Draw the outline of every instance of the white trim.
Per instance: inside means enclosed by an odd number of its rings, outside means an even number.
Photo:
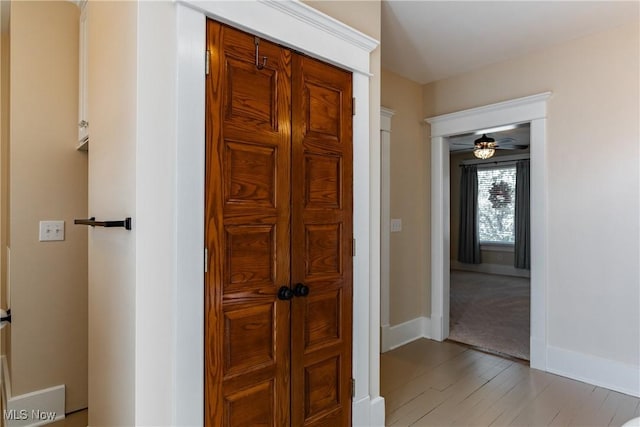
[[[11,380],[8,363],[6,355],[0,356],[0,391],[3,411],[0,415],[5,422],[6,427],[20,427],[25,426],[34,427],[49,424],[61,420],[65,418],[65,385],[60,385],[13,397],[12,393]],[[55,417],[50,420],[43,420],[32,423],[32,410],[39,410],[45,413],[50,413],[55,412]],[[13,411],[17,414],[25,414],[29,418],[22,420],[6,420],[4,411]]]
[[[205,112],[204,55],[206,38],[205,15],[180,5],[177,9],[177,105],[176,198],[176,224],[182,224],[176,237],[176,272],[178,285],[175,290],[175,326],[176,334],[173,346],[176,352],[175,384],[173,398],[175,405],[171,425],[203,425],[204,403],[204,262],[204,189],[205,160],[204,128]]]
[[[505,112],[509,111],[509,124],[519,124],[546,117],[546,101],[551,97],[551,91],[542,93],[461,111],[424,119],[427,123],[431,124],[431,138],[438,136],[447,136],[500,126],[505,124]]]
[[[177,0],[180,4],[184,4],[208,16],[270,40],[292,47],[299,51],[347,69],[369,75],[369,54],[379,45],[378,41],[303,3],[298,1],[259,0],[249,1],[215,1]]]
[[[366,426],[377,427],[385,427],[385,401],[383,397],[378,396],[370,400],[370,418],[369,422]]]
[[[8,361],[5,354],[0,357],[1,368],[0,377],[1,386],[2,388],[0,392],[2,393],[1,400],[2,398],[2,408],[7,408],[7,401],[12,395],[10,376],[9,372]]]
[[[369,52],[373,51],[379,44],[377,40],[344,24],[336,19],[306,5],[300,2],[285,2],[274,0],[261,0],[268,6],[279,9],[298,20],[314,27],[327,34],[332,34],[347,43],[360,48],[362,51]]]
[[[547,338],[547,250],[548,241],[547,237],[548,221],[547,217],[546,140],[546,117],[547,101],[551,95],[550,91],[535,95],[425,119],[431,125],[432,175],[431,201],[432,211],[431,231],[432,237],[431,257],[432,267],[432,312],[431,317],[433,340],[445,340],[449,333],[449,271],[450,267],[449,252],[450,228],[449,155],[446,136],[510,124],[530,122],[531,194],[532,267],[531,272],[531,367],[546,370]]]
[[[3,412],[8,411],[19,415],[20,419],[6,420],[6,427],[32,427],[46,425],[65,418],[65,385],[59,385],[57,386],[13,397],[7,397],[7,405]],[[36,413],[45,414],[55,414],[54,417],[42,419],[32,418]]]
[[[382,340],[382,351],[383,353],[394,349],[421,338],[431,339],[432,328],[431,319],[427,317],[419,317],[394,326],[384,326],[381,328]]]
[[[353,421],[352,426],[355,427],[384,427],[385,423],[385,399],[379,396],[374,398],[367,396],[358,400],[353,402],[353,419],[358,421]]]
[[[548,303],[547,299],[548,267],[548,199],[546,140],[546,119],[531,120],[530,136],[531,158],[530,174],[531,184],[530,194],[531,218],[531,306],[530,315],[531,343],[542,348],[530,347],[530,367],[545,370],[547,365],[546,358],[534,357],[546,355],[547,339],[547,311]]]
[[[395,111],[391,109],[385,107],[381,107],[380,110],[381,116],[380,127],[382,131],[392,132],[391,131],[391,124],[392,124],[391,120],[393,116],[394,114],[395,116]]]
[[[431,308],[432,336],[434,340],[442,341],[449,336],[449,288],[450,220],[450,191],[449,154],[444,137],[431,137],[431,274]]]
[[[353,375],[356,380],[356,395],[353,401],[353,425],[382,425],[384,421],[373,417],[380,417],[379,403],[379,242],[380,238],[379,211],[380,149],[376,138],[369,138],[369,69],[370,51],[378,45],[376,41],[299,2],[279,2],[271,0],[224,2],[182,0],[178,3],[177,26],[177,161],[176,221],[177,235],[175,308],[176,336],[173,345],[176,363],[173,420],[174,425],[202,425],[204,396],[202,355],[204,347],[202,329],[204,313],[202,258],[204,237],[204,191],[204,155],[204,61],[205,17],[210,17],[353,71],[353,93],[358,99],[359,107],[353,122],[354,168],[354,235],[359,246],[354,261]],[[311,21],[318,21],[319,25],[311,26]]]
[[[461,263],[456,260],[450,260],[451,270],[469,271],[490,274],[530,278],[530,270],[518,269],[511,265],[505,265],[485,263],[477,264],[469,264]]]
[[[603,358],[556,347],[548,346],[547,371],[556,374],[630,395],[640,398],[640,366],[627,364]]]
[[[381,290],[380,294],[381,318],[381,323],[382,327],[389,327],[390,311],[390,221],[390,158],[391,134],[392,117],[396,112],[392,110],[381,106],[381,116],[380,120],[381,136],[381,195],[381,227],[380,260]]]

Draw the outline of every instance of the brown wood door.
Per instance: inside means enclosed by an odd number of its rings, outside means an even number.
[[[209,256],[205,285],[205,423],[209,426],[255,426],[350,425],[351,402],[350,387],[351,369],[352,282],[351,278],[352,204],[351,74],[260,40],[260,57],[268,57],[265,68],[256,67],[254,36],[208,20],[207,39],[211,69],[206,80],[206,244]],[[281,286],[293,290],[298,282],[308,287],[310,295],[284,300],[277,297]]]
[[[301,283],[309,288],[308,296],[294,299],[292,318],[292,426],[350,426],[351,414],[352,277],[352,75],[347,72],[307,57],[294,55],[292,71],[292,127],[293,137],[292,174],[294,184],[292,188],[292,285]]]
[[[205,282],[205,419],[208,426],[284,426],[289,424],[290,414],[290,301],[278,300],[278,287],[290,284],[290,57],[290,52],[266,41],[260,44],[261,54],[269,57],[268,63],[261,71],[255,67],[254,38],[209,20],[207,28],[208,46],[211,58],[209,75],[206,80],[207,103],[206,122],[207,147],[206,166],[206,243],[210,259]]]

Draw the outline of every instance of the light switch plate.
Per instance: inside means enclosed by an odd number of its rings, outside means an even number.
[[[393,232],[398,232],[402,231],[402,220],[400,219],[391,219],[390,227],[390,231]]]
[[[39,241],[64,241],[64,221],[57,221],[40,221],[39,230]]]

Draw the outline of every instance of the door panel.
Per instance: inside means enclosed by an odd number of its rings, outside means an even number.
[[[283,426],[289,424],[290,320],[290,301],[280,301],[276,296],[279,286],[290,284],[290,92],[290,52],[263,40],[260,45],[261,56],[268,56],[267,66],[260,70],[255,67],[254,37],[208,20],[207,29],[208,48],[211,54],[210,73],[207,77],[206,130],[206,243],[209,255],[209,271],[206,275],[205,419],[208,426],[242,426],[253,425]]]
[[[292,426],[349,426],[351,418],[351,399],[350,380],[351,376],[352,308],[352,103],[351,74],[307,57],[294,54],[292,70],[292,201],[292,247],[291,262],[292,286],[300,282],[309,287],[309,296],[292,300]]]
[[[351,418],[352,238],[352,126],[351,74],[261,40],[259,56],[268,58],[264,69],[256,67],[255,37],[208,20],[206,37],[211,58],[207,87],[206,120],[206,241],[209,271],[206,275],[205,422],[206,426],[349,426]],[[280,300],[277,295],[281,285],[294,289],[298,283],[306,285],[310,293],[300,292],[291,300]]]

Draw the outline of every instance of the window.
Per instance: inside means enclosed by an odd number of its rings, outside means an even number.
[[[500,167],[478,169],[478,210],[479,232],[479,242],[484,243],[513,244],[515,240],[514,226],[515,214],[515,198],[516,166],[502,166]]]

